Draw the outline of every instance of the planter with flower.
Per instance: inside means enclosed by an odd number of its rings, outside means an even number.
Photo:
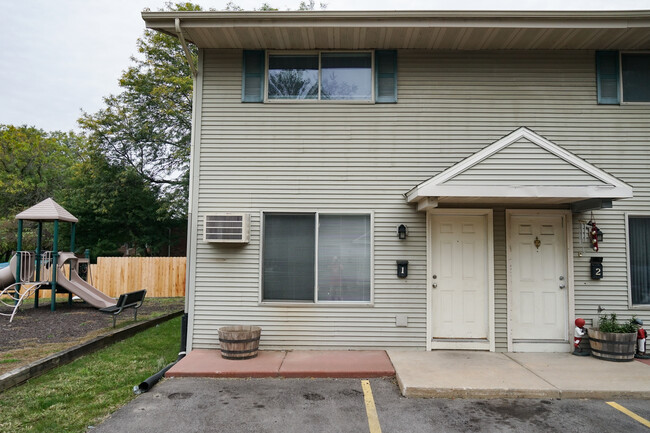
[[[635,352],[637,336],[637,329],[633,319],[619,325],[616,314],[610,314],[609,316],[605,315],[599,318],[598,328],[591,328],[588,330],[591,353],[594,357],[605,360],[612,361],[633,361]]]

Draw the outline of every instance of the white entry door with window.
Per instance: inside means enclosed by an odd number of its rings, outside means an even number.
[[[491,330],[490,320],[492,315],[489,304],[493,294],[491,288],[491,236],[488,236],[488,214],[481,215],[443,214],[432,214],[430,227],[431,239],[431,293],[431,347],[442,349],[494,349],[490,344]]]
[[[511,351],[559,351],[568,349],[568,293],[569,289],[567,269],[566,218],[564,214],[541,214],[537,215],[511,214],[508,228],[509,286],[510,308],[509,315],[510,321]]]

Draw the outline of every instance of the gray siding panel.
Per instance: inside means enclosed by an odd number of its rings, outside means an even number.
[[[521,139],[459,174],[445,183],[447,185],[474,185],[478,184],[489,185],[557,185],[567,186],[606,185],[600,180],[525,139]]]
[[[285,103],[241,104],[241,51],[205,51],[199,168],[200,184],[196,191],[198,213],[193,348],[218,348],[217,328],[232,324],[255,324],[263,327],[262,348],[424,348],[426,331],[426,216],[405,203],[404,192],[487,146],[520,126],[525,126],[633,186],[635,198],[618,202],[613,209],[593,213],[605,236],[599,255],[604,257],[605,279],[595,282],[589,279],[589,250],[582,254],[578,239],[578,220],[590,220],[591,214],[574,215],[575,313],[588,319],[595,317],[598,304],[627,318],[633,313],[628,310],[624,215],[626,211],[650,213],[650,110],[647,105],[599,106],[597,102],[593,51],[523,52],[453,52],[400,51],[398,58],[398,104]],[[260,211],[347,211],[374,212],[374,305],[276,305],[259,302]],[[202,242],[202,222],[206,213],[223,212],[251,212],[251,242],[243,246],[208,245]],[[494,220],[496,350],[506,350],[506,273],[505,208],[495,203]],[[399,280],[394,273],[397,260],[409,260],[409,278]],[[409,226],[409,238],[403,242],[397,239],[396,226],[403,223]],[[560,164],[556,169],[585,183],[588,179]],[[505,156],[493,167],[480,167],[489,178],[506,162]],[[408,327],[395,327],[396,314],[408,315]],[[641,318],[650,319],[647,311],[637,313]]]

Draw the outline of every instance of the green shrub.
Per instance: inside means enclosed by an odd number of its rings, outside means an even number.
[[[599,322],[599,329],[601,332],[614,333],[633,333],[637,332],[636,326],[633,322],[633,318],[623,324],[619,324],[615,313],[613,313],[608,316],[606,315],[600,317]]]

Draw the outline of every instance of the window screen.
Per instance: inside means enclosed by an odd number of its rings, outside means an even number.
[[[263,264],[263,299],[268,300],[314,300],[315,256],[315,214],[265,214]]]
[[[650,217],[630,217],[628,226],[629,228],[629,252],[631,292],[633,304],[650,304]]]
[[[321,215],[319,219],[318,250],[318,299],[325,301],[370,301],[370,217],[366,215]]]

